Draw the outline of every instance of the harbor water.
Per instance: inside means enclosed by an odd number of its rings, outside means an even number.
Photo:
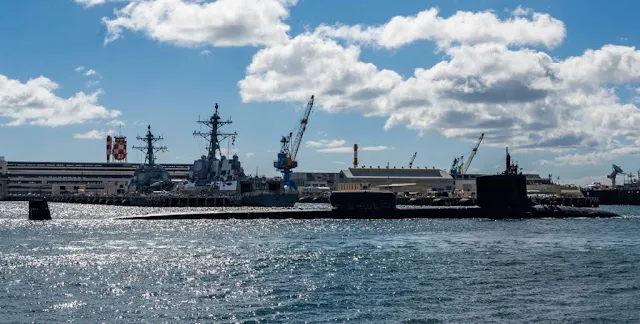
[[[608,219],[548,219],[499,221],[477,220],[318,220],[309,221],[277,220],[122,221],[112,217],[168,211],[172,209],[50,203],[53,220],[42,222],[27,221],[27,202],[2,202],[0,210],[0,323],[316,323],[339,322],[379,323],[640,323],[640,207],[604,206],[599,208],[619,213],[624,217]]]

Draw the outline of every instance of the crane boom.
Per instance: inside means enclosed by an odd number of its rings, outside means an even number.
[[[308,103],[302,118],[300,122],[300,126],[297,133],[292,146],[291,153],[291,159],[295,161],[297,156],[298,150],[302,141],[302,138],[304,134],[313,105],[314,101],[314,95],[312,95]]]
[[[417,154],[417,152],[415,152],[412,157],[409,164],[409,168],[412,168],[414,162]]]
[[[464,168],[462,174],[466,174],[470,166],[473,159],[476,154],[481,143],[484,137],[484,133],[482,133],[468,158],[467,162],[464,164]]]
[[[308,103],[300,122],[300,124],[295,138],[293,138],[293,132],[287,136],[283,136],[281,140],[281,149],[277,156],[279,157],[274,162],[274,167],[278,170],[283,173],[282,182],[284,185],[281,190],[287,187],[294,189],[297,189],[297,185],[290,178],[292,170],[297,167],[296,157],[304,134],[313,105],[314,99],[314,95],[312,95]]]

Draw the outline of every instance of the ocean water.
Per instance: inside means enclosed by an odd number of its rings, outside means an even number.
[[[395,323],[640,323],[640,208],[607,206],[601,208],[621,213],[624,217],[612,219],[555,219],[498,221],[478,220],[324,220],[306,221],[280,220],[127,221],[111,219],[117,216],[140,214],[163,210],[131,207],[50,204],[54,221],[32,222],[26,220],[27,203],[0,203],[0,323],[324,323],[328,322]]]

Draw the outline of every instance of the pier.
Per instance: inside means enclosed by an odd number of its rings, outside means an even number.
[[[47,197],[35,196],[6,196],[1,201],[28,201],[45,200],[49,202],[65,203],[128,206],[153,207],[223,207],[240,206],[241,202],[239,196],[101,196],[97,197],[93,196],[51,196]]]

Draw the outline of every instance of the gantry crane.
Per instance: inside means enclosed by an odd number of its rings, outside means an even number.
[[[461,156],[459,159],[455,157],[450,171],[450,175],[462,174],[466,174],[471,164],[484,137],[484,133],[482,133],[478,139],[476,144],[472,150],[466,162],[464,162],[464,156]]]
[[[412,167],[414,162],[417,155],[417,152],[415,152],[410,161],[409,166],[410,170]]]
[[[284,185],[283,189],[286,187],[297,189],[297,185],[290,178],[291,170],[297,167],[296,157],[303,137],[314,102],[314,95],[312,95],[305,110],[295,137],[293,139],[293,131],[287,136],[283,136],[280,141],[281,143],[281,149],[278,155],[277,161],[274,161],[274,167],[283,173],[282,181]]]

